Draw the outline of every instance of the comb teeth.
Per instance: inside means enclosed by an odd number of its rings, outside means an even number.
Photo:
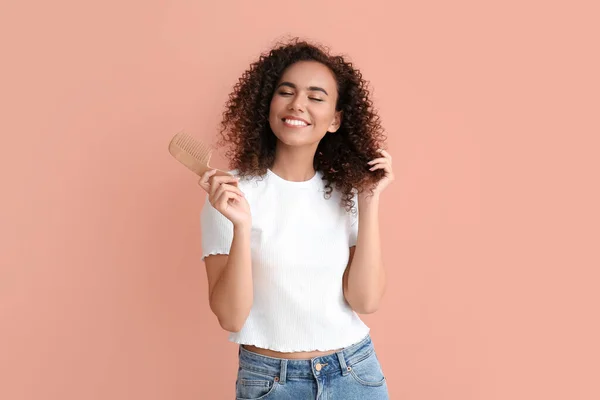
[[[175,142],[176,145],[196,159],[201,160],[205,158],[211,151],[211,147],[197,140],[193,137],[183,132],[181,132],[176,139]]]

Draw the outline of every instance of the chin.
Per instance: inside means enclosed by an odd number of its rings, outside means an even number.
[[[299,132],[288,132],[284,131],[276,132],[273,131],[274,134],[278,140],[278,141],[287,146],[294,147],[298,147],[313,146],[317,145],[323,137],[314,137],[314,135],[308,135],[305,133],[303,134]]]
[[[313,143],[302,138],[294,138],[286,137],[286,135],[276,135],[278,142],[290,147],[299,147],[312,145]]]

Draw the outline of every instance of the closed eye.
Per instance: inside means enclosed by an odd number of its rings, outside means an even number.
[[[279,92],[280,95],[284,96],[288,96],[293,95],[293,93],[287,92]],[[320,102],[322,102],[325,100],[317,98],[309,97],[309,99]]]

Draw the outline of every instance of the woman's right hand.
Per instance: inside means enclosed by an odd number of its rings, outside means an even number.
[[[238,178],[233,176],[214,176],[217,170],[209,170],[202,175],[198,183],[208,194],[210,204],[234,224],[234,226],[251,226],[251,216],[250,207],[243,193],[237,186]]]

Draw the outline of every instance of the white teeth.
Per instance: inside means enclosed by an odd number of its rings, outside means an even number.
[[[298,120],[286,119],[285,118],[285,122],[291,125],[300,126],[306,126],[308,125],[304,122]]]

